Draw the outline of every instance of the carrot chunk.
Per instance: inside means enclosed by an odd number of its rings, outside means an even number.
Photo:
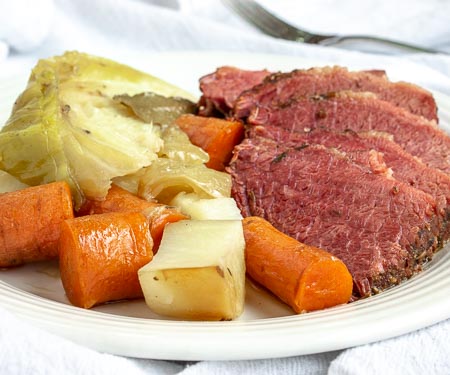
[[[10,267],[32,262],[58,258],[58,243],[60,235],[60,224],[65,220],[73,217],[72,199],[70,189],[66,182],[55,182],[49,184],[26,188],[21,190],[0,194],[0,267]]]
[[[292,308],[297,313],[312,311],[330,307],[349,302],[352,292],[352,278],[344,263],[324,250],[303,244],[277,230],[267,221],[259,217],[248,217],[243,220],[244,233],[246,244],[246,266],[248,275],[273,293]]]
[[[232,121],[220,119],[197,116],[187,114],[179,117],[175,122],[188,136],[192,143],[201,148],[209,154],[210,159],[206,166],[216,170],[223,171],[225,167],[231,159],[233,148],[243,139],[244,133],[244,127],[242,123],[238,121]]]
[[[142,213],[108,213],[106,214],[85,216],[67,220],[61,224],[60,255],[60,269],[61,279],[69,301],[76,306],[86,308],[109,301],[138,298],[143,296],[138,277],[138,270],[151,261],[153,256],[152,249],[153,242],[149,230],[148,221]]]
[[[149,223],[151,235],[154,243],[153,252],[156,253],[160,243],[166,224],[190,218],[180,212],[178,208],[158,203],[155,201],[148,201],[140,198],[116,185],[113,184],[104,200],[90,200],[86,201],[79,211],[79,215],[85,215],[100,214],[112,212],[142,212],[147,218]]]

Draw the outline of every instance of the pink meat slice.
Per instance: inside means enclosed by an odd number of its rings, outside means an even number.
[[[394,141],[412,155],[420,158],[424,163],[430,167],[438,169],[448,174],[450,173],[450,137],[433,122],[416,115],[367,93],[342,92],[312,97],[301,97],[286,104],[269,108],[256,108],[252,110],[248,119],[248,124],[259,125],[269,125],[282,128],[292,132],[301,132],[319,128],[324,128],[336,131],[352,130],[356,132],[373,131],[386,132],[392,134]]]
[[[300,96],[305,96],[345,90],[371,92],[376,93],[380,99],[387,101],[410,112],[428,119],[438,121],[436,104],[432,94],[428,91],[416,85],[405,82],[390,82],[385,75],[368,71],[350,71],[344,67],[333,67],[313,68],[305,70],[295,70],[289,73],[277,73],[266,77],[262,83],[242,93],[235,102],[234,115],[238,118],[246,118],[254,108],[270,108],[279,103],[285,103]]]
[[[431,258],[439,244],[435,201],[431,196],[406,184],[379,174],[367,173],[367,169],[355,163],[340,151],[320,145],[304,145],[296,147],[285,147],[268,138],[257,137],[245,140],[237,147],[235,156],[228,170],[232,177],[232,193],[244,216],[257,215],[265,218],[281,231],[304,243],[323,248],[343,260],[353,276],[356,296],[365,297],[397,284],[420,270],[421,264]]]

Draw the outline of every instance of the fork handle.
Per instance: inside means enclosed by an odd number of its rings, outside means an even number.
[[[416,45],[411,44],[397,41],[373,36],[359,35],[349,35],[347,36],[335,36],[331,37],[321,40],[318,44],[327,46],[341,43],[347,41],[355,41],[359,40],[364,41],[370,41],[382,44],[390,45],[402,49],[404,49],[416,52],[432,53],[437,54],[450,54],[447,52],[438,50],[430,48],[427,48]]]

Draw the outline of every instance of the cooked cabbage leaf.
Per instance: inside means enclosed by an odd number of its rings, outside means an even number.
[[[85,197],[100,198],[106,195],[112,178],[131,174],[152,163],[163,144],[158,128],[137,118],[129,108],[113,100],[114,96],[120,94],[134,95],[141,92],[150,91],[166,96],[193,97],[182,90],[159,79],[124,65],[102,58],[76,52],[68,52],[63,55],[39,61],[33,70],[26,88],[16,101],[11,116],[0,133],[0,167],[27,185],[36,185],[61,180],[67,181],[71,187],[77,208]]]
[[[137,194],[145,199],[156,199],[161,202],[168,204],[172,200],[174,196],[181,192],[194,192],[205,198],[229,197],[231,193],[231,178],[229,174],[211,169],[206,167],[205,163],[209,160],[209,156],[205,151],[191,143],[188,136],[176,125],[161,126],[161,136],[163,140],[163,146],[158,153],[159,158],[153,162],[150,166],[139,172],[139,181]]]
[[[179,161],[166,158],[159,158],[146,168],[140,181],[138,195],[148,200],[156,198],[159,202],[168,204],[179,192],[193,192],[204,198],[230,197],[231,191],[231,179],[229,174],[208,168],[203,164],[184,164]]]
[[[158,158],[148,167],[127,176],[114,178],[114,183],[146,199],[154,199],[167,204],[180,192],[195,192],[204,198],[229,197],[231,192],[231,178],[229,174],[213,170],[206,167],[205,163],[209,160],[209,156],[205,151],[191,143],[187,135],[177,125],[161,126],[161,136],[163,140],[163,146],[158,153]]]
[[[209,162],[209,154],[201,148],[192,144],[187,134],[176,125],[161,126],[161,136],[163,140],[163,146],[158,153],[158,156],[167,158],[177,160],[181,163],[190,164],[201,164]]]

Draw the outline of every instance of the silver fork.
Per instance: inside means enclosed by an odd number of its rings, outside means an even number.
[[[295,27],[285,22],[272,14],[256,2],[252,0],[221,0],[225,5],[234,11],[240,16],[258,28],[265,33],[276,38],[312,44],[317,44],[326,46],[335,45],[342,42],[349,41],[366,41],[380,43],[415,52],[438,53],[447,54],[447,52],[437,50],[388,39],[364,35],[332,35],[314,34]]]

